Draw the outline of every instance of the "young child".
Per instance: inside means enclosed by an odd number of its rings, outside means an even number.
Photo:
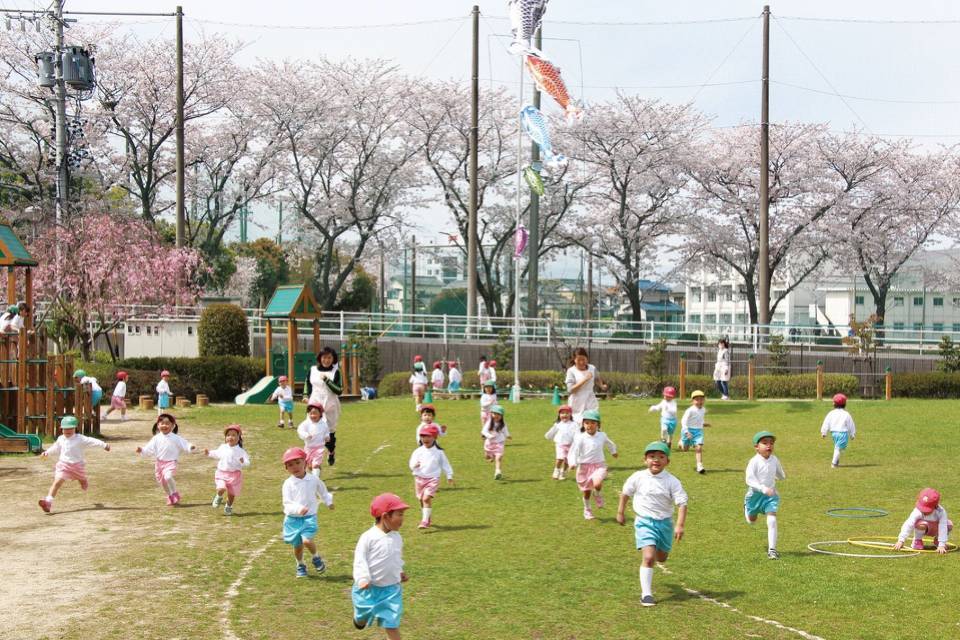
[[[38,501],[40,507],[44,512],[51,513],[54,499],[65,482],[69,480],[77,480],[82,490],[86,491],[89,485],[85,467],[85,461],[84,450],[89,447],[99,447],[109,452],[110,445],[101,440],[76,433],[78,422],[74,416],[67,416],[62,419],[60,426],[61,434],[53,445],[41,454],[44,458],[59,453],[59,458],[55,467],[54,480],[49,489],[46,497]]]
[[[436,412],[435,407],[431,404],[425,404],[421,406],[420,414],[421,416],[421,423],[418,425],[416,435],[416,440],[419,445],[420,441],[420,430],[425,426],[432,425],[438,427],[438,436],[444,436],[447,431],[446,425],[434,424],[436,417]],[[438,443],[438,448],[440,448]]]
[[[504,408],[500,405],[493,405],[490,409],[490,418],[485,424],[481,434],[484,438],[484,451],[486,460],[494,462],[495,466],[494,480],[502,480],[502,461],[504,453],[504,442],[512,439],[504,419]]]
[[[156,389],[158,397],[158,401],[157,405],[158,415],[162,414],[171,407],[173,394],[169,386],[170,371],[164,370],[161,373],[161,381],[157,384]]]
[[[119,410],[121,415],[121,421],[126,421],[126,407],[125,398],[127,390],[127,386],[126,382],[128,375],[125,371],[119,371],[116,375],[116,384],[112,393],[110,406],[105,413],[103,417],[105,421],[114,410]]]
[[[923,537],[928,536],[933,536],[933,545],[939,554],[943,555],[947,553],[948,536],[953,527],[953,523],[949,519],[946,511],[940,504],[941,494],[933,488],[925,488],[918,495],[914,508],[902,526],[894,550],[900,550],[911,533],[913,534],[912,550],[924,550]]]
[[[224,508],[224,515],[233,515],[233,506],[235,499],[241,492],[243,483],[242,474],[242,469],[250,466],[250,457],[243,448],[242,430],[239,424],[230,424],[224,430],[224,443],[214,450],[204,449],[204,455],[218,460],[217,467],[214,478],[216,490],[211,506],[216,509],[221,505],[226,493],[226,504]]]
[[[181,502],[181,497],[176,488],[175,475],[181,453],[195,451],[196,447],[178,435],[179,429],[175,417],[168,413],[161,413],[152,428],[153,438],[143,447],[136,447],[136,453],[140,456],[155,456],[155,477],[167,496],[167,506],[173,506]]]
[[[490,373],[488,365],[488,361],[486,355],[481,355],[480,358],[478,370],[478,375],[481,388],[489,381]]]
[[[433,370],[431,376],[431,380],[432,386],[435,391],[441,391],[444,386],[444,375],[441,361],[435,361],[433,364]]]
[[[315,477],[320,477],[323,460],[328,451],[325,446],[330,438],[329,426],[323,417],[323,407],[318,404],[309,404],[307,408],[307,417],[297,428],[298,435],[304,442],[304,448],[306,456],[306,465]]]
[[[638,471],[630,476],[621,491],[616,519],[619,524],[625,524],[625,508],[628,498],[633,497],[634,523],[636,546],[642,553],[642,563],[639,572],[641,587],[641,605],[647,607],[656,605],[652,592],[654,562],[666,563],[674,540],[679,542],[684,534],[688,497],[678,479],[666,470],[670,460],[670,449],[664,442],[650,442],[645,448],[644,461],[647,469]],[[674,505],[678,507],[677,522],[674,527],[672,520]]]
[[[414,399],[417,412],[419,413],[428,382],[424,364],[422,361],[422,356],[418,355],[414,359],[413,369],[409,381],[413,398]]]
[[[614,458],[618,457],[617,447],[600,428],[601,420],[599,410],[589,409],[583,412],[581,432],[577,434],[571,446],[568,456],[569,467],[577,467],[576,480],[583,497],[583,518],[589,520],[595,519],[589,504],[592,492],[598,509],[605,505],[601,492],[603,483],[608,474],[604,451],[605,446]]]
[[[694,390],[691,395],[693,405],[687,408],[681,420],[681,439],[680,446],[682,451],[688,451],[691,445],[695,447],[696,457],[696,471],[700,474],[705,474],[705,469],[702,462],[703,436],[703,429],[711,425],[704,421],[705,415],[705,393],[700,390]]]
[[[334,510],[333,495],[328,492],[326,486],[317,476],[306,473],[307,454],[302,448],[294,447],[286,450],[282,458],[285,469],[290,474],[282,486],[282,500],[285,517],[283,523],[283,541],[292,546],[296,562],[296,578],[307,577],[307,568],[303,561],[303,552],[304,546],[310,551],[313,565],[318,573],[324,573],[326,566],[313,540],[318,528],[317,520],[318,496],[330,510]]]
[[[462,374],[457,365],[457,361],[448,361],[449,377],[448,392],[452,394],[458,394],[460,390],[462,382]],[[458,399],[458,395],[453,395],[453,399]]]
[[[839,467],[841,452],[847,448],[850,439],[854,439],[856,434],[856,427],[851,415],[846,410],[847,397],[843,393],[838,393],[833,396],[834,408],[825,417],[821,427],[821,437],[823,438],[830,433],[834,443],[834,451],[831,466],[835,468]]]
[[[91,385],[91,405],[94,410],[98,412],[98,407],[102,398],[103,391],[96,378],[88,375],[83,369],[77,369],[73,375],[75,382],[80,385],[89,384]]]
[[[404,511],[410,507],[394,494],[385,493],[375,497],[371,503],[370,512],[375,519],[375,524],[361,535],[355,548],[353,571],[354,583],[351,592],[353,607],[353,624],[359,630],[374,622],[383,628],[390,640],[400,640],[399,628],[403,609],[401,584],[409,579],[403,571],[402,547],[404,542],[398,532],[403,523]]]
[[[496,385],[497,381],[497,375],[496,371],[497,361],[493,359],[488,361],[487,369],[488,367],[488,376],[487,381],[495,385]]]
[[[553,479],[562,480],[566,478],[565,473],[567,469],[567,457],[574,439],[579,432],[580,427],[572,419],[572,408],[568,405],[564,405],[558,408],[558,421],[545,433],[545,438],[554,442],[555,446],[555,464],[552,475]]]
[[[490,408],[497,404],[497,399],[496,388],[494,384],[488,382],[483,384],[482,389],[482,393],[480,397],[480,409],[481,425],[482,427],[490,420]]]
[[[418,528],[423,529],[429,528],[432,524],[432,503],[439,487],[441,471],[446,474],[448,484],[453,486],[453,470],[444,451],[436,445],[436,441],[440,434],[439,428],[432,424],[426,424],[419,429],[419,436],[421,444],[412,454],[409,461],[409,465],[415,480],[415,494],[421,505],[422,515]]]
[[[672,449],[672,441],[675,431],[677,423],[677,415],[676,390],[673,386],[668,386],[663,389],[661,402],[648,408],[650,412],[660,411],[660,439],[667,444],[668,448]]]
[[[744,514],[748,524],[754,524],[761,513],[766,515],[768,542],[767,558],[780,559],[776,548],[778,534],[777,523],[777,515],[780,499],[775,487],[776,480],[783,480],[786,476],[780,461],[773,453],[776,436],[768,431],[760,431],[754,435],[753,442],[756,454],[746,466],[745,479],[748,489],[744,498]]]
[[[289,428],[293,428],[293,416],[294,400],[293,389],[288,380],[287,376],[282,375],[278,377],[278,386],[271,395],[268,402],[277,401],[280,413],[278,428],[284,428],[285,419]]]

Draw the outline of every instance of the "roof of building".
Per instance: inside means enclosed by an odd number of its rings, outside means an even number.
[[[641,302],[640,305],[643,310],[648,312],[653,311],[677,313],[681,313],[684,312],[684,307],[672,302],[666,301],[661,302]]]
[[[10,225],[5,221],[0,220],[0,265],[7,266],[37,266],[38,263],[27,250],[15,233]]]
[[[322,310],[314,298],[310,287],[303,285],[289,285],[277,287],[264,312],[264,317],[271,318],[306,318],[311,319],[320,317]]]
[[[661,282],[644,279],[640,279],[637,283],[638,287],[641,291],[656,291],[670,293],[670,288]]]

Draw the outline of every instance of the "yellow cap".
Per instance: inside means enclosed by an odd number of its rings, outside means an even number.
[[[705,397],[705,393],[703,391],[699,390],[694,390],[691,395],[691,399],[693,399],[699,397]]]

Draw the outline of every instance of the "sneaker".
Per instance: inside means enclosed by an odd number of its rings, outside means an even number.
[[[595,519],[595,517],[590,508],[584,508],[583,515],[584,519],[587,520],[591,520]]]
[[[599,509],[603,508],[605,503],[603,497],[599,492],[595,492],[594,495],[596,506]]]
[[[769,559],[778,559],[781,557],[776,549],[769,549],[767,553],[768,560]]]
[[[562,480],[561,481],[566,479],[566,475],[564,473],[560,473],[557,478],[558,480]]]
[[[494,476],[494,479],[497,480],[501,480],[502,478],[502,473],[500,472],[496,472]]]
[[[172,498],[173,502],[174,505],[179,504],[181,500],[181,496],[178,491],[169,496]]]
[[[314,556],[312,559],[312,563],[316,570],[318,574],[324,573],[326,569],[326,565],[323,559],[319,556]]]
[[[335,462],[335,455],[332,453],[330,453],[328,459],[328,466],[334,466]]]
[[[215,494],[215,495],[211,503],[212,508],[217,508],[222,504],[223,500],[222,496],[218,495],[220,494]]]
[[[355,628],[359,630],[365,629],[366,625],[366,621],[354,618],[352,621]]]
[[[277,426],[277,427],[283,429],[284,427],[284,425],[281,421]]]
[[[832,463],[831,466],[833,468],[838,468],[840,466],[839,463]]]
[[[39,500],[38,503],[40,507],[44,512],[51,513],[52,503],[44,498]]]
[[[922,539],[914,539],[913,544],[912,542],[911,548],[915,550],[922,550],[924,549],[924,545]]]
[[[230,504],[224,506],[224,514],[228,516],[229,516],[233,514],[233,508]]]
[[[554,469],[552,475],[552,479],[559,479],[560,473],[559,469],[555,468]]]
[[[729,400],[729,396],[725,395],[724,394],[721,398],[721,400],[725,400],[723,401]]]
[[[171,495],[167,495],[166,500],[168,506],[173,506],[175,503],[174,499],[173,494],[169,494]]]
[[[305,564],[298,564],[296,571],[296,577],[299,578],[307,577],[307,568]]]
[[[697,470],[697,473],[701,474],[705,474],[705,468],[702,466],[698,466],[696,470]]]
[[[418,525],[418,529],[425,529],[429,528],[430,524],[428,520],[422,520]]]
[[[650,607],[655,606],[656,603],[652,595],[647,595],[642,597],[641,601],[641,605],[645,607]]]

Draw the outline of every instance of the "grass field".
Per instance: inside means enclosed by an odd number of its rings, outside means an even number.
[[[403,529],[407,575],[402,630],[406,638],[573,639],[658,637],[667,638],[919,638],[960,636],[960,620],[954,594],[960,553],[890,560],[829,557],[808,552],[807,543],[863,535],[896,535],[920,487],[937,486],[954,520],[960,505],[954,418],[960,403],[951,401],[850,402],[859,431],[839,469],[830,469],[831,442],[819,438],[819,424],[830,406],[813,402],[708,402],[704,476],[695,474],[693,453],[674,453],[670,467],[691,496],[686,534],[653,582],[658,607],[641,609],[632,529],[614,522],[616,490],[642,463],[643,446],[658,435],[658,414],[646,413],[647,401],[612,400],[601,405],[605,429],[621,450],[606,487],[608,505],[594,522],[584,521],[574,482],[550,479],[554,445],[543,438],[555,412],[546,400],[506,405],[513,441],[507,445],[503,481],[494,481],[492,466],[483,461],[476,402],[438,402],[439,419],[451,432],[441,441],[455,470],[456,486],[443,485],[434,506],[434,530],[417,531],[418,509],[411,510]],[[92,490],[82,495],[75,483],[64,489],[51,517],[36,508],[52,477],[53,460],[17,456],[0,458],[0,500],[6,515],[0,523],[9,570],[0,591],[8,607],[0,620],[0,638],[318,638],[325,639],[382,637],[380,631],[355,631],[351,624],[352,550],[360,533],[372,524],[367,505],[375,494],[392,490],[415,505],[408,463],[418,419],[408,398],[346,405],[338,435],[337,465],[323,474],[336,499],[336,510],[321,510],[318,542],[329,568],[324,576],[295,580],[292,553],[278,538],[281,522],[282,450],[298,443],[295,433],[275,428],[275,407],[216,407],[183,411],[181,434],[200,447],[219,444],[222,425],[236,420],[246,426],[245,446],[254,460],[232,518],[210,507],[214,461],[196,455],[183,460],[177,482],[185,500],[180,508],[167,508],[152,476],[152,462],[136,459],[132,450],[149,439],[149,421],[104,424],[115,451],[88,453]],[[743,471],[753,452],[750,437],[762,427],[778,433],[777,451],[789,478],[781,483],[780,561],[767,560],[765,524],[748,527],[742,518]],[[855,506],[887,509],[889,517],[856,520],[827,517],[826,508]],[[9,605],[20,592],[30,595],[32,606]]]

